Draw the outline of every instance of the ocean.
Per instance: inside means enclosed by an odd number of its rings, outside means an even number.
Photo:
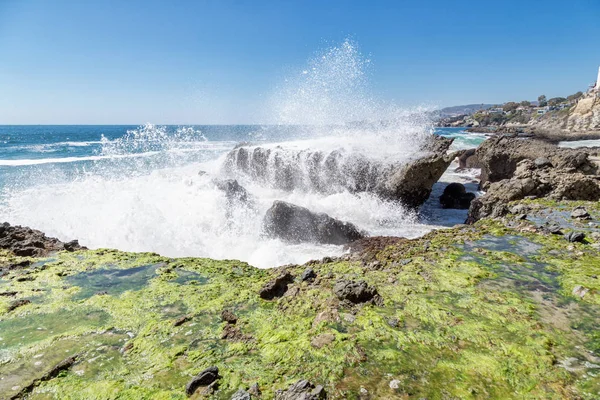
[[[293,147],[331,148],[346,147],[349,152],[364,152],[375,158],[410,158],[424,128],[410,125],[392,138],[389,129],[322,127],[318,129],[299,126],[146,126],[0,126],[0,219],[13,224],[27,225],[64,240],[78,239],[82,244],[92,248],[107,247],[130,251],[151,251],[170,256],[202,256],[220,259],[239,259],[259,267],[269,267],[343,254],[342,246],[286,243],[262,236],[262,217],[274,200],[283,200],[354,223],[371,234],[416,237],[434,229],[462,222],[467,214],[464,210],[441,210],[436,202],[444,183],[436,185],[431,198],[418,214],[366,193],[354,194],[343,192],[327,195],[298,190],[286,192],[259,185],[255,182],[242,182],[253,199],[253,206],[228,209],[223,192],[216,188],[212,180],[221,176],[224,156],[239,143],[246,142]],[[437,134],[455,138],[454,148],[474,148],[484,139],[484,135],[468,134],[456,128],[435,129]],[[476,190],[472,172],[452,174],[453,165],[441,181],[463,181],[472,190]]]

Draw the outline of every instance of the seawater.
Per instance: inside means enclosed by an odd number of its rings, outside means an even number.
[[[313,244],[290,244],[262,236],[262,217],[274,200],[284,200],[352,222],[372,235],[419,236],[437,227],[457,222],[465,216],[439,210],[433,198],[421,216],[406,210],[396,203],[383,201],[373,195],[342,192],[330,195],[307,192],[285,192],[264,187],[252,182],[242,182],[252,196],[253,206],[228,210],[225,196],[211,181],[219,175],[224,155],[240,142],[250,142],[258,144],[291,143],[295,146],[318,144],[324,139],[306,138],[306,130],[301,127],[261,126],[161,126],[145,125],[140,127],[130,126],[0,126],[0,218],[14,224],[28,225],[64,240],[79,239],[82,244],[93,248],[108,247],[131,251],[153,251],[169,256],[204,256],[222,259],[240,259],[261,267],[303,262],[328,255],[342,254],[342,247]],[[463,133],[458,129],[437,129],[438,134],[455,138],[455,148],[474,147],[484,137]]]

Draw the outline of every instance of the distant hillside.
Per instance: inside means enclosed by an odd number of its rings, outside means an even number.
[[[474,114],[477,110],[487,109],[493,106],[493,104],[470,104],[468,105],[462,105],[443,108],[437,111],[437,113],[441,118],[445,118],[450,117],[461,115],[470,115]]]

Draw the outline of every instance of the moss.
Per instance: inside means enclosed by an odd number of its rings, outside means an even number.
[[[216,398],[229,398],[237,389],[258,383],[267,399],[300,378],[324,385],[331,398],[358,398],[362,386],[375,398],[528,398],[533,399],[598,398],[600,388],[593,358],[600,356],[600,337],[598,333],[600,256],[597,249],[587,244],[570,244],[562,238],[535,232],[527,222],[484,220],[473,226],[433,232],[420,239],[400,242],[383,250],[364,253],[366,258],[310,264],[319,276],[314,284],[296,281],[282,298],[266,302],[257,295],[260,288],[281,271],[256,269],[242,262],[189,258],[171,259],[148,253],[138,254],[107,250],[57,254],[50,259],[31,259],[34,265],[22,271],[12,271],[0,281],[0,289],[19,292],[15,297],[0,297],[1,376],[12,375],[9,388],[0,380],[0,392],[10,393],[14,385],[24,385],[41,372],[25,366],[41,353],[46,364],[56,363],[65,347],[80,354],[80,361],[68,371],[36,388],[30,398],[103,399],[185,399],[184,388],[190,378],[208,366],[219,365],[222,377]],[[376,288],[384,300],[383,306],[366,305],[350,307],[339,302],[331,289],[338,279],[364,280]],[[105,276],[124,276],[142,270],[141,279],[124,280],[127,285],[98,293],[98,280]],[[225,308],[238,315],[239,340],[222,339],[225,324],[219,316]],[[573,208],[573,203],[526,202],[531,208],[563,210]],[[26,297],[31,303],[6,313],[8,302]],[[312,339],[325,334],[334,339],[316,347]],[[573,295],[574,285],[590,289],[583,298]],[[373,257],[380,262],[378,271],[364,269]],[[15,257],[1,251],[2,264],[15,261]],[[564,368],[575,358],[583,368]],[[586,205],[595,218],[599,215],[597,205]],[[298,277],[305,266],[287,268]],[[182,316],[190,317],[185,323],[174,324]],[[320,312],[327,316],[315,321]],[[94,276],[94,283],[84,277]]]

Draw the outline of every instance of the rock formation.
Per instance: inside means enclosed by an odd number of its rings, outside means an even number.
[[[223,166],[223,172],[230,177],[244,176],[264,185],[288,191],[296,189],[311,190],[323,193],[335,193],[347,190],[353,193],[364,192],[374,193],[386,199],[399,201],[410,207],[418,207],[428,198],[432,187],[444,172],[458,153],[448,155],[447,151],[453,140],[433,135],[418,152],[424,155],[405,163],[385,162],[370,159],[367,155],[357,154],[348,154],[340,150],[326,152],[315,150],[291,150],[280,147],[256,147],[245,145],[238,146],[228,154]]]
[[[363,238],[365,234],[352,224],[335,219],[323,213],[314,213],[305,208],[281,201],[275,201],[272,206],[265,215],[263,223],[264,231],[270,236],[282,239],[291,242],[315,242],[319,243],[341,245]]]

